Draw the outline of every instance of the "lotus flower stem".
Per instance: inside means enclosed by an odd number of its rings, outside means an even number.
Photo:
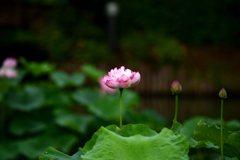
[[[120,129],[122,129],[122,96],[123,88],[119,88],[120,92]]]
[[[178,95],[176,93],[175,98],[175,114],[174,121],[177,121],[178,107]]]
[[[174,121],[177,122],[178,107],[178,94],[182,91],[182,87],[180,83],[176,80],[174,80],[171,86],[171,91],[174,96],[175,94],[175,114]]]
[[[100,79],[104,84],[110,88],[115,89],[119,88],[120,92],[120,130],[122,127],[122,96],[123,88],[127,88],[132,87],[136,85],[140,82],[141,77],[139,72],[134,72],[129,69],[125,69],[124,65],[123,67],[122,65],[118,70],[116,67],[109,72],[108,71],[108,75],[106,75]]]
[[[221,159],[223,160],[223,103],[224,99],[221,99],[221,134],[220,132],[221,140]]]
[[[220,133],[221,131],[220,135],[221,139],[220,137],[221,141],[221,160],[223,160],[224,156],[223,158],[223,102],[226,97],[227,99],[227,93],[225,89],[223,88],[222,88],[219,93],[219,97],[221,98],[221,126]]]

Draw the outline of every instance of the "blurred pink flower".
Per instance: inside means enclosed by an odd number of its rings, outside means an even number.
[[[113,89],[120,88],[126,88],[131,87],[139,83],[141,78],[139,72],[134,72],[129,69],[126,69],[126,71],[124,66],[122,66],[122,67],[118,69],[116,68],[112,69],[109,73],[108,71],[108,75],[107,75],[102,78],[101,77],[101,81],[107,85],[109,87]]]
[[[12,68],[17,66],[17,60],[16,59],[12,57],[9,57],[5,59],[3,63],[3,67]]]
[[[15,78],[19,75],[18,74],[16,70],[12,68],[4,68],[4,67],[0,69],[0,77]]]
[[[101,88],[101,92],[100,90],[101,95],[103,95],[107,93],[112,94],[112,95],[116,93],[116,89],[108,88],[110,87],[106,86],[99,78],[99,83]]]
[[[15,69],[15,68],[17,64],[17,60],[15,58],[9,57],[5,59],[3,63],[3,65],[0,69],[0,77],[15,78],[19,75],[18,74],[16,70]]]

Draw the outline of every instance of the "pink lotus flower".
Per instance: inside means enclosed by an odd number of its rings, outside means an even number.
[[[102,78],[101,77],[101,81],[107,85],[109,87],[113,89],[120,88],[126,88],[131,87],[139,83],[141,78],[139,72],[134,72],[129,69],[126,69],[126,71],[124,66],[122,66],[122,67],[118,69],[116,68],[112,69],[109,73],[108,71],[108,75],[107,75]]]
[[[103,95],[107,93],[112,94],[112,95],[116,93],[116,89],[108,88],[110,87],[106,86],[99,78],[99,83],[101,88],[101,92],[100,90],[101,95]]]
[[[12,68],[17,66],[17,60],[16,59],[12,57],[9,57],[5,59],[3,63],[3,67]]]
[[[16,70],[12,68],[4,68],[4,67],[0,69],[0,77],[15,78],[19,75],[18,74]]]
[[[0,68],[0,77],[15,78],[19,75],[18,74],[16,70],[15,69],[15,68],[17,64],[17,60],[15,58],[9,57],[4,60],[2,68]]]

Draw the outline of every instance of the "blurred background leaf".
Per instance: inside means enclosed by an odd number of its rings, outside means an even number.
[[[39,108],[44,104],[45,98],[44,94],[42,92],[39,88],[34,86],[28,85],[27,87],[26,85],[23,91],[8,91],[6,94],[6,100],[11,108],[23,111],[29,111],[34,109]]]

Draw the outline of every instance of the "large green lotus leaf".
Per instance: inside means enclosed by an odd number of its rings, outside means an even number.
[[[113,125],[106,128],[102,127],[95,133],[90,141],[86,143],[83,149],[84,155],[81,156],[83,160],[96,160],[94,159],[103,160],[137,160],[141,159],[158,160],[171,160],[175,159],[182,160],[189,160],[188,153],[189,149],[188,147],[188,143],[184,135],[180,134],[175,135],[171,130],[165,128],[158,134],[147,127],[141,124],[138,125],[128,125],[124,126],[121,130]]]
[[[42,90],[40,88],[33,86],[29,86],[31,85],[24,87],[24,91],[10,91],[6,93],[6,100],[10,107],[17,110],[25,111],[29,111],[34,109],[39,108],[44,104],[45,98],[45,97]]]
[[[92,122],[94,121],[94,117],[91,115],[84,115],[69,113],[63,111],[57,110],[59,111],[55,111],[56,118],[55,120],[58,125],[69,128],[83,134],[87,132],[88,125]]]
[[[229,156],[230,157],[235,157],[235,156],[239,158],[240,158],[240,131],[236,131],[238,132],[233,132],[228,138],[228,139],[227,143],[224,143],[224,154]]]
[[[194,139],[198,141],[206,141],[208,140],[214,144],[220,146],[221,142],[220,141],[220,128],[213,123],[214,124],[209,125],[201,121],[200,121],[194,131]],[[228,140],[228,138],[232,132],[227,130],[228,129],[223,128],[223,143],[227,142]]]
[[[17,148],[17,142],[15,141],[7,141],[0,143],[0,159],[3,160],[10,160],[17,159],[17,157],[19,154],[19,152]]]
[[[29,134],[36,133],[42,131],[47,127],[45,123],[35,119],[28,117],[17,117],[10,123],[9,128],[10,132],[15,135],[20,136],[24,135],[25,134]]]
[[[89,111],[102,118],[106,120],[117,120],[119,119],[120,109],[120,104],[119,99],[120,93],[118,92],[114,95],[106,95],[97,99],[92,103],[88,106],[87,106]],[[139,98],[137,94],[136,93],[129,90],[124,90],[123,93],[122,100],[123,114],[125,114],[126,110],[130,109],[138,105],[139,103]]]
[[[18,148],[20,152],[21,153],[25,156],[30,159],[36,159],[40,154],[44,152],[45,149],[49,146],[54,146],[54,148],[57,148],[63,151],[64,152],[69,152],[70,148],[77,142],[77,138],[75,135],[64,133],[54,133],[56,134],[49,133],[48,134],[44,134],[37,136],[25,139],[20,140],[18,143]]]
[[[69,156],[57,150],[52,147],[49,147],[45,150],[46,151],[39,156],[39,160],[82,160],[81,157],[82,153],[83,155],[82,151],[82,148],[79,148],[79,151],[73,155],[71,156]]]
[[[220,128],[214,124],[208,125],[204,123],[200,122],[199,122],[194,132],[194,139],[198,141],[198,143],[209,142],[209,141],[213,144],[218,147],[220,147],[221,142],[220,139]],[[228,131],[227,129],[223,128],[223,141],[224,145],[223,147],[224,151],[224,155],[231,157],[236,157],[240,158],[240,131],[234,132]],[[196,147],[197,149],[197,144]]]
[[[211,119],[207,117],[198,116],[187,120],[184,122],[181,128],[181,133],[185,135],[188,140],[191,147],[194,148],[207,148],[218,149],[220,148],[209,141],[206,141],[206,144],[204,141],[198,142],[192,138],[194,134],[194,130],[197,126],[200,121],[204,121],[206,124],[210,124],[215,123],[220,125],[220,120],[216,119]],[[231,131],[236,130],[239,128],[239,122],[236,120],[231,120],[223,123],[224,128],[231,129]]]
[[[77,102],[82,105],[86,106],[94,102],[95,100],[100,98],[99,94],[100,93],[96,90],[85,88],[77,90],[72,94],[72,98]]]
[[[111,131],[121,136],[125,137],[129,137],[134,136],[139,134],[143,136],[149,136],[149,137],[157,135],[157,132],[153,130],[152,130],[147,126],[142,124],[138,124],[134,125],[135,124],[131,124],[123,126],[123,129],[120,129],[114,125],[107,126],[106,128]]]
[[[153,130],[151,130],[148,126],[140,124],[134,125],[131,124],[123,126],[123,129],[120,130],[116,125],[110,125],[106,127],[108,130],[113,132],[119,135],[124,137],[128,137],[133,136],[137,134],[140,134],[144,136],[152,136],[157,135],[157,132]],[[92,150],[92,149],[94,146],[98,137],[101,132],[99,129],[98,131],[93,134],[92,139],[87,142],[84,147],[84,150],[87,151]]]

